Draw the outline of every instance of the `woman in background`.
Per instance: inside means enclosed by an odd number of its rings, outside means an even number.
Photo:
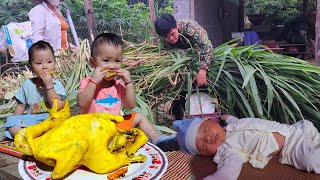
[[[68,23],[66,21],[62,15],[58,7],[61,1],[62,0],[31,0],[35,3],[39,3],[35,7],[30,10],[29,14],[29,18],[31,22],[32,32],[32,43],[36,43],[38,41],[42,40],[50,43],[54,50],[61,49],[67,49],[69,46],[67,38],[67,31],[69,27]]]

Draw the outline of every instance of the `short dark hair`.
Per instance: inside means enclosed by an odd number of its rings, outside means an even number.
[[[112,45],[116,47],[120,47],[123,48],[123,42],[121,38],[115,34],[111,33],[103,33],[99,35],[94,39],[94,40],[91,47],[91,57],[96,57],[98,54],[98,47],[102,45]]]
[[[50,50],[51,51],[54,58],[55,58],[54,53],[53,47],[50,45],[51,44],[45,41],[41,40],[37,42],[31,45],[32,46],[28,49],[29,63],[30,65],[34,57],[34,53],[40,51],[46,50]]]
[[[165,37],[169,34],[171,30],[177,27],[175,17],[170,14],[161,14],[155,21],[155,27],[156,31],[160,37]]]

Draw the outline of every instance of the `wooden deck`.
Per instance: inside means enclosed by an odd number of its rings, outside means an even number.
[[[13,156],[2,153],[0,153],[0,179],[3,180],[15,180],[22,179],[19,174],[18,170],[18,166],[19,158],[13,157]]]

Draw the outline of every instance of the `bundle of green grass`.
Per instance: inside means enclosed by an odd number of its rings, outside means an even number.
[[[214,59],[207,73],[209,94],[220,97],[222,109],[226,112],[239,117],[255,117],[272,120],[284,123],[291,124],[303,118],[311,120],[319,129],[320,125],[320,67],[299,59],[270,52],[266,47],[258,45],[246,46],[237,46],[237,43],[229,42],[214,49]],[[131,69],[131,73],[136,85],[136,89],[152,108],[178,97],[181,91],[186,91],[190,93],[193,78],[197,71],[198,63],[197,54],[189,51],[181,51],[177,50],[169,51],[160,51],[158,47],[149,44],[131,45],[125,51],[126,58],[125,63]]]

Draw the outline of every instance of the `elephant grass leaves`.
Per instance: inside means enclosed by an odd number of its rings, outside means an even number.
[[[208,90],[211,95],[220,97],[222,106],[224,111],[239,117],[256,117],[278,121],[284,123],[291,124],[301,119],[305,118],[314,122],[316,126],[320,127],[320,67],[314,65],[299,59],[270,52],[265,47],[257,45],[249,46],[237,46],[230,42],[214,48],[214,59],[207,73],[208,81]],[[197,61],[196,57],[184,52],[176,51],[164,53],[161,51],[157,51],[157,47],[144,46],[150,54],[142,53],[145,50],[140,49],[140,54],[149,59],[139,63],[136,66],[130,67],[133,78],[136,82],[136,89],[148,100],[151,107],[173,99],[178,98],[181,91],[190,91],[192,83],[191,82],[197,70],[192,68]],[[137,62],[138,54],[135,59],[134,54],[130,54],[130,61]]]
[[[210,68],[208,73],[209,79],[214,81],[209,84],[210,89],[223,100],[224,107],[232,114],[242,117],[256,117],[270,119],[285,123],[291,124],[303,118],[310,119],[319,127],[320,123],[320,67],[310,64],[305,61],[291,57],[272,53],[267,51],[265,47],[256,45],[248,46],[233,47],[232,45],[224,44],[214,49],[215,57],[215,61]]]

